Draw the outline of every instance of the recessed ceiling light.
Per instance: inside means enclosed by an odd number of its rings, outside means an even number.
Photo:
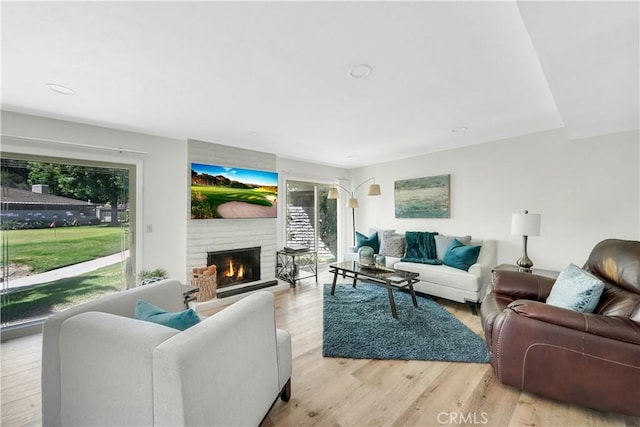
[[[371,74],[373,70],[371,66],[367,64],[359,64],[355,65],[350,69],[348,73],[349,77],[354,78],[363,78],[367,77]]]
[[[72,89],[61,85],[50,83],[46,85],[48,88],[54,92],[65,95],[70,95],[75,93],[76,92]]]
[[[461,126],[452,129],[451,132],[465,132],[468,128],[465,126]]]

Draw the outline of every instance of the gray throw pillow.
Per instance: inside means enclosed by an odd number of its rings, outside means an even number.
[[[465,245],[469,245],[471,241],[471,235],[461,236],[451,236],[439,234],[435,236],[436,250],[437,257],[439,260],[443,260],[448,248],[455,238],[456,239]]]
[[[404,256],[405,248],[405,236],[402,234],[397,234],[393,229],[384,231],[381,245],[380,250],[380,254],[386,256],[400,258]]]
[[[376,232],[378,233],[378,237],[379,247],[381,248],[383,244],[385,234],[389,235],[395,233],[395,229],[385,229],[373,228],[369,228],[369,234],[374,234],[372,233]]]

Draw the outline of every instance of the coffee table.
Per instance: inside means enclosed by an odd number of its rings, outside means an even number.
[[[418,306],[413,284],[419,281],[418,278],[419,274],[390,268],[386,267],[382,269],[376,268],[365,267],[354,261],[348,261],[339,263],[329,264],[330,272],[334,274],[331,291],[331,295],[334,295],[338,276],[353,278],[353,286],[355,289],[357,280],[364,280],[387,288],[389,301],[391,308],[392,316],[396,319],[398,318],[396,307],[393,295],[393,289],[399,289],[408,288],[411,295],[414,307]]]

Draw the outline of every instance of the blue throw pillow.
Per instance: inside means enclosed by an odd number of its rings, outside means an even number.
[[[547,304],[566,308],[583,313],[591,313],[595,309],[604,290],[604,284],[602,280],[573,264],[571,264],[561,271],[546,301]]]
[[[477,262],[481,246],[466,246],[455,238],[448,247],[442,261],[445,265],[466,271],[468,271],[470,267]]]
[[[180,312],[168,312],[144,300],[138,300],[136,304],[135,313],[135,318],[141,320],[149,321],[183,331],[192,326],[200,322],[200,318],[194,310],[190,309]]]
[[[359,232],[356,232],[356,252],[360,247],[364,246],[368,246],[374,249],[374,253],[379,253],[380,247],[378,236],[378,233],[376,232],[367,237],[367,236]]]

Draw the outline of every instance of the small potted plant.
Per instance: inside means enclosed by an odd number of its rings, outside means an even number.
[[[167,270],[161,269],[162,268],[158,268],[153,270],[145,270],[141,271],[138,275],[140,285],[144,285],[168,278]]]

